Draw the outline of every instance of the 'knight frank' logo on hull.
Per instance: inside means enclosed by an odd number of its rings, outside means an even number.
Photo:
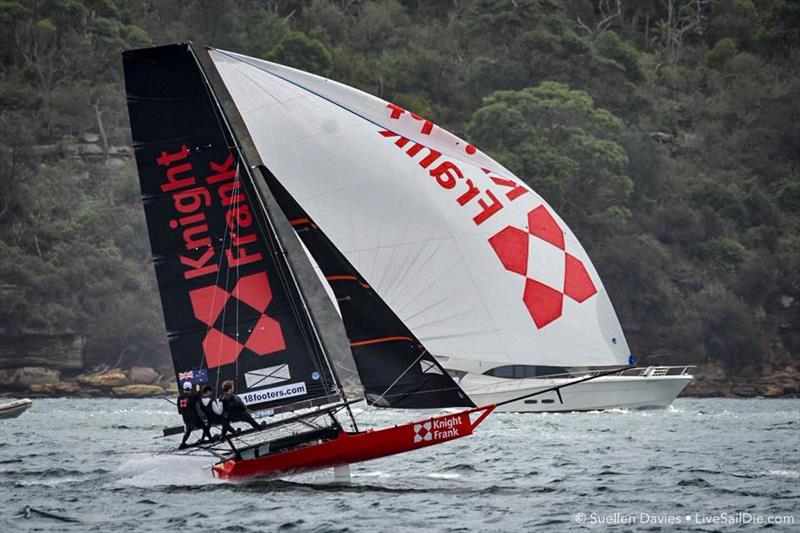
[[[457,415],[452,417],[435,419],[420,423],[414,424],[414,432],[413,443],[431,442],[452,439],[461,436],[461,426],[464,422],[461,416]]]
[[[208,369],[235,362],[245,347],[257,355],[264,355],[287,349],[280,325],[276,320],[266,315],[266,310],[273,297],[266,272],[258,272],[239,279],[231,293],[216,284],[192,290],[189,294],[195,317],[209,327],[202,344]],[[251,330],[239,332],[237,339],[232,338],[216,327],[219,318],[230,299],[238,300],[237,305],[245,305],[261,314]]]
[[[564,295],[581,304],[595,294],[597,290],[581,260],[566,251],[563,231],[544,205],[540,205],[528,213],[528,231],[511,226],[508,226],[490,238],[489,242],[506,270],[526,277],[525,286],[522,298],[537,328],[542,328],[562,316],[562,312]]]

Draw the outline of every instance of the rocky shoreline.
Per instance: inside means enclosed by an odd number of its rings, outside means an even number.
[[[58,397],[107,397],[136,398],[176,396],[178,392],[173,373],[168,370],[159,371],[149,367],[116,368],[75,375],[64,375],[60,370],[43,367],[23,367],[21,368],[0,370],[0,394],[22,395],[33,398]],[[760,373],[754,372],[749,375],[731,375],[718,366],[704,365],[692,369],[696,380],[682,392],[681,397],[715,397],[738,398],[766,397],[771,398],[800,398],[800,373],[796,367],[792,366]]]
[[[23,367],[11,370],[0,370],[0,392],[36,398],[47,397],[110,397],[135,398],[175,396],[178,392],[173,373],[162,373],[150,367],[133,367],[129,369],[116,368],[72,376],[62,375],[60,370],[44,367]]]

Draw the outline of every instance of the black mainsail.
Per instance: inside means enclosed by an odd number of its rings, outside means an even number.
[[[324,339],[336,347],[336,332],[320,331],[313,322],[285,257],[287,252],[271,224],[232,134],[188,45],[175,45],[127,52],[123,56],[132,133],[152,251],[177,380],[216,385],[227,379],[236,380],[239,394],[251,408],[292,408],[338,401],[342,392],[325,352]]]

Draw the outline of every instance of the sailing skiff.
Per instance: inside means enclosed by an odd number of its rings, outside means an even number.
[[[234,380],[239,396],[251,410],[282,415],[279,420],[203,448],[220,458],[213,471],[221,477],[260,475],[344,465],[442,443],[469,435],[502,402],[476,406],[433,355],[446,353],[517,361],[535,348],[548,365],[571,352],[587,363],[626,366],[631,354],[603,286],[578,241],[549,206],[509,171],[472,146],[421,117],[349,87],[301,71],[228,52],[186,43],[123,52],[123,61],[131,129],[155,269],[177,381],[218,386],[225,380]],[[406,409],[459,408],[457,412],[381,429],[360,431],[350,406],[363,397],[372,406]],[[603,373],[530,394],[553,392],[598,377]]]

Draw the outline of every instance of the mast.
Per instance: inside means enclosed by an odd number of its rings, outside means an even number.
[[[306,314],[329,371],[333,377],[354,428],[358,428],[347,399],[345,388],[337,370],[331,362],[331,353],[340,353],[338,370],[347,376],[347,384],[357,392],[361,387],[358,373],[352,360],[352,356],[338,317],[297,240],[292,229],[281,212],[267,186],[253,174],[253,170],[260,166],[265,168],[240,115],[232,99],[209,57],[207,47],[200,47],[190,42],[188,46],[199,65],[210,94],[215,101],[221,117],[234,141],[233,146],[244,165],[244,172],[252,185],[266,222],[279,248],[278,252],[284,263],[299,297],[303,310]],[[309,305],[309,301],[314,303],[313,307]]]

